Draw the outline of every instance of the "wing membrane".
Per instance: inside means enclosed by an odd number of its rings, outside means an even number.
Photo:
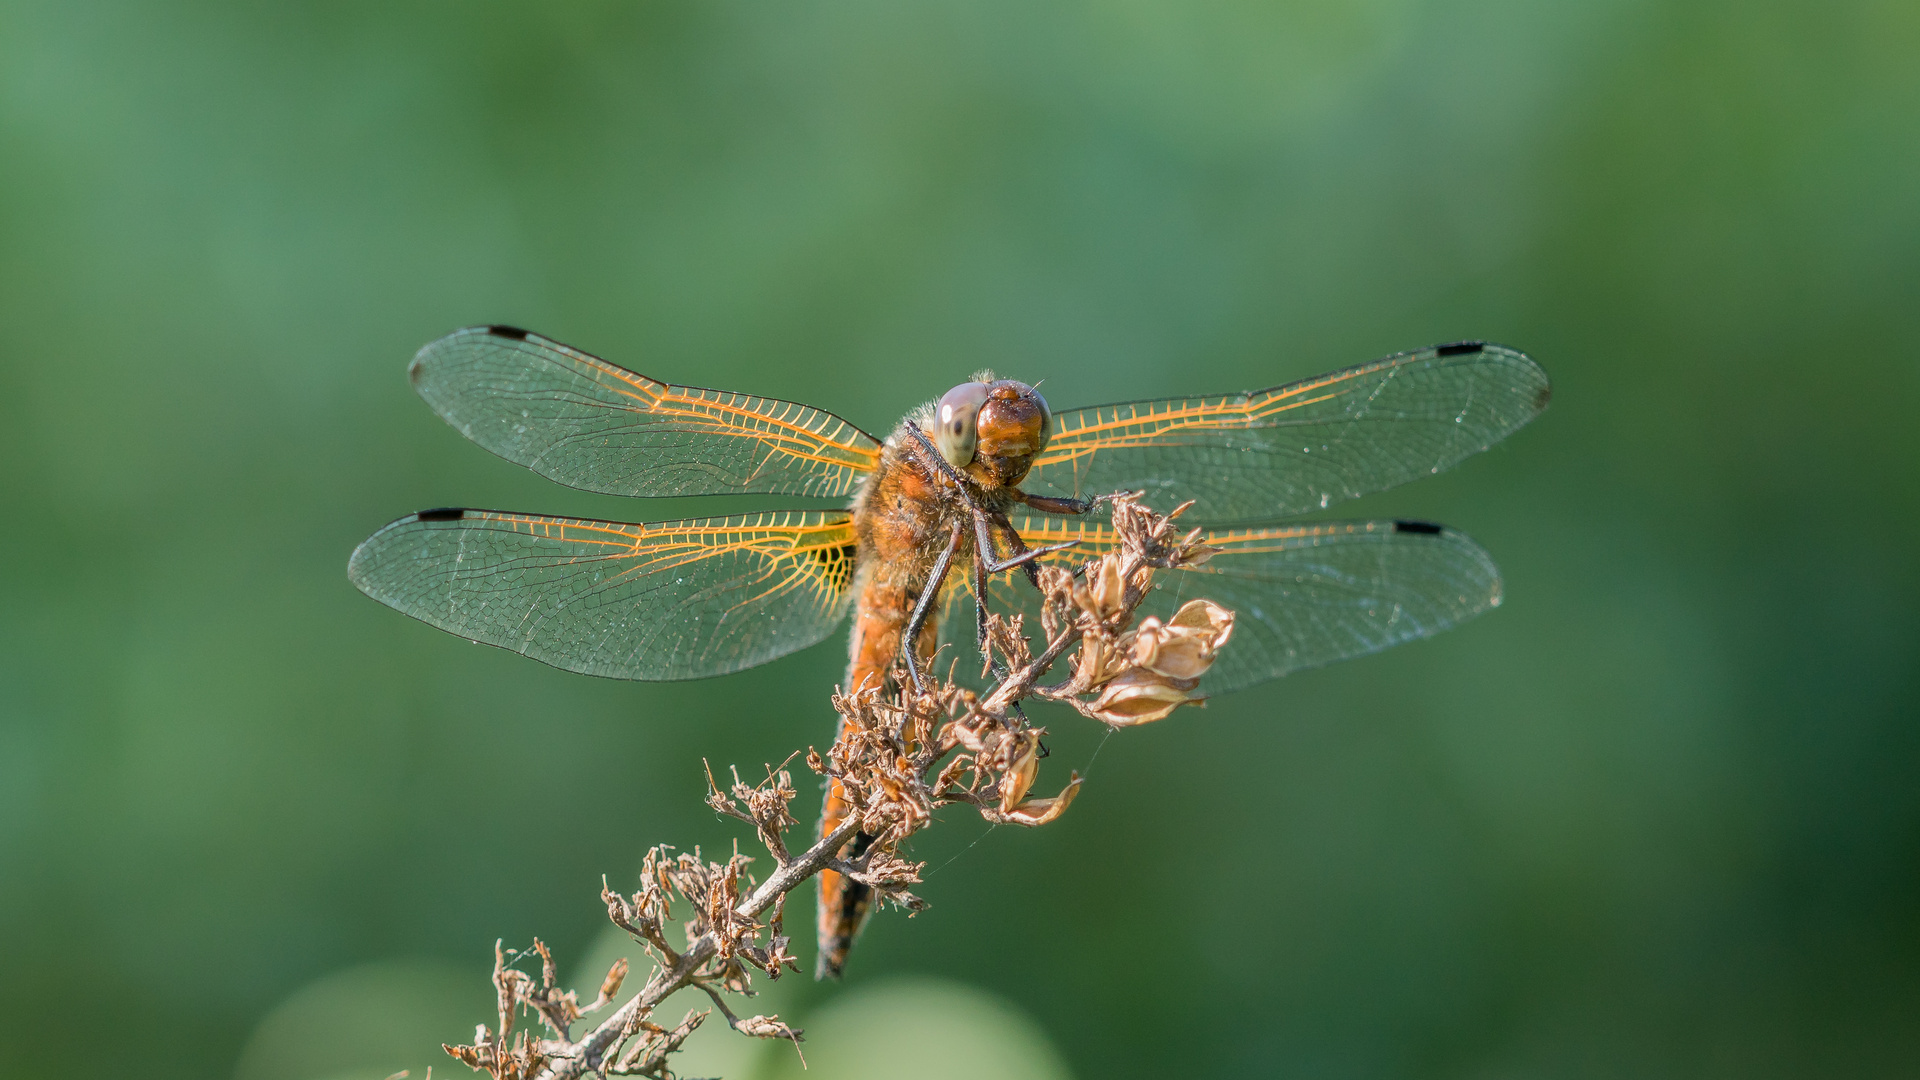
[[[1184,601],[1205,597],[1236,611],[1234,635],[1202,682],[1202,690],[1221,694],[1295,671],[1374,652],[1446,629],[1500,603],[1500,574],[1485,551],[1464,534],[1419,522],[1353,521],[1210,531],[1205,542],[1224,549],[1199,569],[1163,572],[1142,613],[1168,618]],[[1014,522],[1024,541],[1033,546],[1076,539],[1079,546],[1046,557],[1060,566],[1078,565],[1113,548],[1116,537],[1107,524],[1032,517]],[[1033,612],[1038,595],[1023,578],[1002,574],[989,590],[996,611]],[[1040,625],[1030,613],[1027,626]]]
[[[570,671],[624,679],[675,680],[719,675],[754,666],[823,640],[848,612],[855,553],[854,530],[843,512],[775,513],[648,524],[629,524],[470,510],[444,510],[411,515],[384,527],[357,548],[349,565],[349,578],[368,595],[422,621],[464,637],[509,649]]]
[[[1494,344],[1464,343],[1402,354],[1274,389],[1248,393],[1098,406],[1057,415],[1048,445],[1022,486],[1032,494],[1083,497],[1124,490],[1144,490],[1155,504],[1195,499],[1187,518],[1198,525],[1267,521],[1312,511],[1442,470],[1503,438],[1544,409],[1551,390],[1545,371],[1523,354]]]
[[[438,414],[479,445],[561,483],[588,490],[626,496],[666,496],[729,493],[769,493],[835,497],[850,494],[878,462],[879,444],[862,430],[829,413],[796,403],[658,382],[541,336],[505,327],[477,327],[459,330],[420,349],[409,370],[417,390]]]

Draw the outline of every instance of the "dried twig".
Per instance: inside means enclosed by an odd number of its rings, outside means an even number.
[[[1042,645],[1036,654],[1022,619],[989,615],[988,649],[1006,673],[984,697],[945,681],[889,694],[875,687],[833,696],[842,732],[827,754],[807,751],[807,767],[839,782],[850,809],[840,826],[795,856],[786,840],[796,788],[784,763],[750,786],[734,772],[724,790],[707,769],[709,807],[751,826],[773,860],[773,872],[756,885],[741,854],[719,863],[657,845],[643,859],[640,890],[626,896],[602,885],[608,916],[653,956],[656,965],[641,990],[576,1040],[571,1027],[617,998],[627,971],[625,959],[613,965],[591,1005],[581,1007],[575,993],[558,989],[550,950],[536,939],[529,953],[511,954],[496,943],[497,1027],[479,1026],[473,1044],[445,1047],[450,1055],[501,1080],[563,1080],[588,1075],[669,1078],[668,1059],[710,1013],[692,1010],[673,1028],[659,1027],[649,1017],[670,995],[691,987],[706,993],[732,1029],[750,1036],[802,1042],[804,1033],[774,1016],[738,1017],[722,995],[751,993],[752,969],[772,979],[799,968],[782,925],[786,895],[827,867],[871,887],[879,900],[918,912],[927,903],[909,890],[920,883],[924,865],[902,857],[902,843],[929,824],[940,805],[968,804],[989,821],[1036,827],[1067,810],[1082,784],[1078,773],[1052,798],[1031,798],[1045,733],[1014,706],[1029,697],[1058,701],[1111,726],[1127,726],[1160,719],[1181,705],[1197,702],[1196,682],[1231,636],[1233,614],[1206,601],[1190,602],[1168,621],[1133,619],[1157,571],[1197,567],[1213,554],[1192,532],[1181,536],[1164,517],[1121,495],[1111,511],[1120,546],[1073,572],[1052,565],[1040,569]],[[1067,679],[1049,686],[1039,682],[1075,646]],[[858,832],[874,839],[855,859],[837,855]],[[517,1015],[537,1015],[544,1035],[512,1030]],[[539,979],[513,966],[530,954],[541,958]],[[667,938],[667,924],[681,922],[685,945],[677,950]]]

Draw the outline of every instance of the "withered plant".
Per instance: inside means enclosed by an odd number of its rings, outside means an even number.
[[[802,1032],[772,1015],[739,1016],[728,996],[750,996],[755,971],[771,979],[800,970],[783,925],[788,894],[828,867],[872,888],[877,899],[916,912],[927,903],[912,892],[926,866],[903,855],[904,844],[946,804],[968,804],[989,822],[1038,827],[1061,816],[1082,786],[1077,772],[1054,797],[1032,798],[1045,734],[1017,706],[1031,698],[1061,702],[1114,728],[1153,721],[1199,699],[1194,688],[1232,633],[1233,613],[1206,600],[1191,601],[1169,620],[1134,619],[1158,571],[1196,568],[1216,552],[1172,525],[1180,510],[1161,516],[1123,495],[1111,507],[1118,547],[1074,570],[1040,566],[1039,648],[1020,617],[988,616],[988,667],[1005,673],[983,694],[934,679],[922,693],[902,674],[897,694],[871,689],[832,696],[842,732],[825,755],[809,749],[804,760],[812,772],[839,780],[852,807],[843,824],[796,854],[786,840],[798,791],[787,768],[768,766],[760,783],[746,784],[735,772],[723,787],[708,770],[708,805],[752,827],[771,858],[772,871],[762,881],[751,872],[752,858],[736,853],[720,863],[661,845],[645,853],[639,890],[629,895],[602,886],[608,916],[650,954],[655,964],[643,987],[578,1038],[573,1027],[616,1001],[628,971],[625,959],[614,963],[589,1005],[558,987],[551,951],[538,939],[522,954],[495,947],[496,1025],[478,1025],[473,1044],[445,1047],[449,1054],[499,1080],[558,1080],[589,1075],[670,1078],[669,1058],[713,1010],[692,1008],[671,1028],[653,1021],[654,1012],[681,989],[701,991],[730,1027],[746,1036],[802,1042]],[[861,832],[875,839],[854,859],[838,854]],[[515,966],[537,955],[538,978]],[[1062,661],[1066,678],[1041,682]],[[514,1028],[530,1012],[539,1026]],[[680,923],[677,948],[667,930]]]

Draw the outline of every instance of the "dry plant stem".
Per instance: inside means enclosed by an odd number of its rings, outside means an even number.
[[[536,1075],[536,1080],[566,1080],[599,1071],[607,1062],[607,1053],[630,1035],[637,1019],[649,1013],[669,996],[692,983],[694,974],[718,952],[719,937],[710,931],[689,945],[674,964],[657,972],[640,992],[572,1046],[552,1050],[547,1067]],[[768,909],[781,896],[819,872],[858,831],[858,822],[850,821],[775,872],[734,909],[741,918],[749,921]]]
[[[1029,663],[1010,672],[980,705],[983,712],[996,713],[1012,708],[1018,701],[1032,693],[1039,678],[1047,672],[1058,658],[1081,637],[1080,629],[1070,626],[1054,637],[1043,652]]]
[[[1056,797],[1031,798],[1046,730],[1032,724],[1018,706],[1028,696],[1058,701],[1112,726],[1159,720],[1180,705],[1196,703],[1195,685],[1231,632],[1232,614],[1205,601],[1192,601],[1166,622],[1133,619],[1159,571],[1198,567],[1215,551],[1173,531],[1170,515],[1156,515],[1127,495],[1112,500],[1118,547],[1072,574],[1056,566],[1038,566],[1045,646],[1035,655],[1020,617],[986,616],[986,662],[1001,678],[985,696],[936,679],[924,687],[897,674],[898,693],[872,688],[833,695],[841,732],[826,756],[810,750],[805,763],[844,791],[848,815],[834,831],[792,856],[784,832],[797,824],[788,807],[798,793],[783,762],[756,786],[734,777],[724,790],[707,769],[709,807],[752,826],[776,865],[770,877],[748,889],[747,858],[736,851],[723,863],[657,846],[648,852],[641,873],[642,889],[630,897],[602,888],[609,918],[653,954],[658,965],[640,990],[576,1041],[569,1030],[583,1016],[612,1003],[628,970],[623,959],[610,970],[592,1004],[557,986],[553,957],[541,941],[514,961],[538,954],[541,978],[516,969],[496,945],[497,1032],[481,1026],[472,1045],[446,1048],[451,1055],[499,1080],[567,1080],[587,1076],[638,1075],[667,1080],[668,1058],[710,1013],[693,1010],[672,1030],[648,1019],[671,994],[692,987],[710,996],[731,1028],[752,1037],[800,1042],[803,1034],[774,1016],[737,1016],[720,993],[751,994],[751,968],[777,979],[784,968],[799,971],[783,928],[786,895],[827,867],[871,887],[876,901],[919,911],[927,904],[907,889],[919,883],[926,864],[904,858],[906,840],[931,823],[939,806],[970,804],[988,821],[1035,827],[1064,813],[1082,783],[1076,772]],[[512,1031],[515,1015],[534,1012],[552,1037]],[[1077,645],[1067,680],[1044,687],[1038,681]],[[857,858],[842,859],[838,852],[859,833],[874,839]],[[676,950],[665,935],[669,921],[684,923],[686,946]],[[676,920],[673,908],[683,901],[691,913]]]

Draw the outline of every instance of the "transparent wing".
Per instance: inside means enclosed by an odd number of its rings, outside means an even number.
[[[645,524],[628,524],[472,510],[435,510],[407,516],[381,529],[355,550],[348,576],[366,594],[404,613],[463,637],[512,650],[566,670],[622,679],[677,680],[725,674],[766,662],[824,639],[847,614],[856,549],[854,531],[845,512],[775,513]]]
[[[659,382],[535,334],[507,327],[477,327],[459,330],[420,349],[409,370],[416,389],[435,411],[467,437],[499,455],[569,486],[628,497],[733,493],[771,493],[834,497],[848,495],[877,464],[880,445],[863,431],[830,413],[790,402]]]
[[[1551,388],[1545,372],[1526,355],[1494,344],[1462,343],[1398,355],[1293,384],[1257,392],[1099,406],[1056,415],[1048,446],[1021,486],[1032,494],[1079,497],[1142,489],[1163,510],[1179,499],[1197,501],[1185,518],[1198,525],[1266,521],[1313,511],[1445,469],[1500,440],[1539,413],[1547,404]]]
[[[1156,593],[1141,610],[1166,619],[1184,602],[1204,596],[1236,612],[1233,636],[1201,683],[1203,691],[1222,694],[1296,671],[1370,653],[1442,631],[1500,603],[1500,574],[1487,553],[1466,535],[1436,525],[1401,521],[1357,521],[1210,531],[1205,542],[1224,549],[1201,568],[1160,572]],[[1047,557],[1058,565],[1074,567],[1112,549],[1116,541],[1110,526],[1033,517],[1014,522],[1029,547],[1078,539],[1078,546]],[[989,589],[993,611],[1027,613],[1029,628],[1037,628],[1037,593],[1022,576],[1000,575]],[[972,642],[971,603],[951,620],[955,641]]]

